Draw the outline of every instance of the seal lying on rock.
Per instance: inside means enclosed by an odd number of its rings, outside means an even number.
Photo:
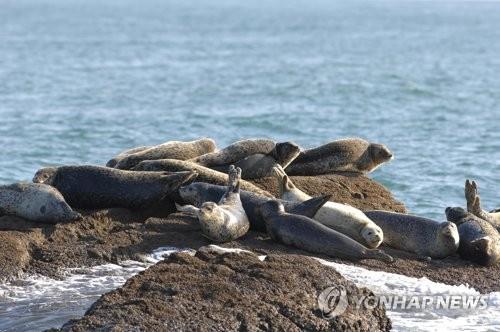
[[[459,244],[459,237],[456,225],[449,222],[440,223],[433,220],[406,214],[383,211],[365,211],[366,216],[376,223],[382,230],[384,234],[384,243],[394,248],[417,254],[421,259],[440,258],[444,258],[456,252]]]
[[[56,223],[67,222],[82,219],[80,214],[72,210],[58,190],[46,184],[30,183],[18,183],[6,186],[0,186],[0,215],[4,214],[17,216],[26,219],[37,222],[50,223]]]
[[[245,140],[238,141],[221,150],[205,154],[197,157],[190,160],[200,165],[208,167],[228,165],[233,164],[249,156],[258,154],[269,155],[274,153],[276,156],[276,160],[280,159],[279,156],[283,151],[276,151],[277,144],[273,140],[265,139],[247,139]]]
[[[495,210],[488,212],[484,211],[481,207],[481,203],[477,185],[475,181],[466,180],[465,185],[465,196],[467,203],[467,210],[471,213],[478,217],[487,221],[499,231],[500,231],[500,210]]]
[[[210,202],[204,202],[201,206],[201,208],[197,208],[192,205],[181,206],[177,205],[178,211],[193,213],[197,215],[204,236],[213,241],[218,242],[230,242],[246,234],[250,226],[248,218],[241,202],[239,182],[241,179],[241,169],[232,166],[229,170],[229,177],[227,189],[224,195],[218,203]]]
[[[348,138],[334,141],[316,148],[303,151],[300,154],[285,170],[288,175],[319,175],[339,171],[345,171],[365,174],[371,172],[383,163],[392,159],[393,155],[387,147],[381,144],[371,143],[363,139],[357,138]]]
[[[206,138],[189,142],[175,141],[171,141],[145,149],[136,153],[130,154],[119,160],[115,166],[115,168],[122,169],[130,169],[142,161],[147,160],[170,159],[187,160],[213,151],[217,148],[215,143],[212,139]]]
[[[226,187],[200,182],[194,182],[179,189],[179,194],[184,203],[193,205],[199,207],[205,202],[214,202],[219,201],[226,191]],[[260,213],[259,206],[271,199],[271,198],[259,195],[252,192],[241,190],[240,197],[243,207],[249,220],[251,229],[260,232],[266,232],[266,226]],[[331,195],[325,195],[308,200],[304,202],[295,202],[281,201],[284,206],[286,211],[291,213],[303,215],[309,217],[313,217],[321,206],[330,199]]]
[[[189,161],[185,161],[170,159],[164,159],[160,160],[144,161],[132,169],[135,171],[166,171],[170,172],[187,171],[193,171],[198,174],[197,179],[199,181],[225,186],[228,181],[228,175],[197,164]],[[251,191],[264,196],[273,197],[271,194],[261,189],[255,185],[247,181],[241,180],[240,185],[243,190]]]
[[[70,166],[52,167],[40,169],[33,178],[33,182],[48,184],[58,189],[69,204],[73,207],[89,209],[120,207],[135,209],[144,208],[158,202],[177,189],[186,182],[196,177],[196,173],[191,171],[166,174],[159,172],[139,172],[120,170],[106,167],[85,165],[86,166]]]
[[[115,167],[117,163],[126,157],[135,153],[143,151],[147,149],[151,148],[151,146],[140,146],[142,147],[138,147],[127,150],[121,152],[116,156],[108,161],[106,164],[107,167]]]
[[[370,248],[377,248],[383,241],[383,230],[371,220],[360,210],[349,205],[337,203],[329,201],[324,204],[313,218],[322,224],[350,237],[355,240]],[[281,167],[275,167],[274,174],[278,180],[279,186],[280,198],[290,201],[297,201],[301,202],[310,199],[311,197],[296,187],[289,178]]]
[[[268,233],[273,240],[305,250],[314,253],[325,254],[332,257],[337,257],[352,260],[374,259],[381,260],[388,263],[393,262],[393,258],[385,253],[381,250],[373,249],[369,249],[347,236],[327,227],[316,221],[307,217],[285,212],[283,204],[275,200],[271,200],[260,206],[261,213],[266,223]]]
[[[458,250],[459,255],[464,259],[472,261],[485,266],[489,266],[497,264],[500,260],[500,236],[497,230],[485,220],[481,219],[459,207],[448,207],[445,211],[448,220],[456,224],[460,238],[460,242]]]
[[[234,163],[235,166],[241,168],[243,172],[243,179],[256,179],[271,176],[273,167],[278,166],[286,167],[300,154],[300,147],[294,143],[290,142],[285,142],[283,143],[277,143],[274,149],[270,153],[266,154],[259,153],[250,155]],[[227,173],[229,165],[215,165],[209,167],[221,172]]]

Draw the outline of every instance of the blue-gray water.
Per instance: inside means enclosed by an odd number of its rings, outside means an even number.
[[[327,1],[114,1],[45,1],[3,0],[0,4],[0,144],[0,183],[31,178],[38,167],[56,164],[103,163],[122,149],[172,140],[211,136],[222,146],[240,138],[263,136],[283,140],[293,140],[306,148],[344,136],[358,136],[387,144],[394,152],[397,159],[373,173],[373,177],[387,185],[414,213],[442,218],[444,206],[463,203],[463,183],[467,176],[478,180],[484,204],[489,208],[500,202],[498,190],[500,167],[500,2],[429,1],[337,2]]]
[[[371,176],[387,185],[414,213],[442,219],[444,207],[451,204],[464,204],[463,183],[466,177],[478,179],[484,204],[490,208],[499,205],[500,145],[500,2],[458,1],[301,1],[181,0],[177,1],[81,0],[0,0],[0,184],[29,179],[39,167],[57,164],[104,163],[117,152],[130,147],[204,136],[214,137],[221,146],[244,137],[269,137],[279,140],[293,140],[305,147],[311,147],[340,137],[359,136],[389,145],[397,159],[375,171]],[[88,303],[82,300],[79,312],[51,317],[36,303],[24,312],[15,309],[7,326],[18,330],[25,319],[35,320],[39,327],[55,326],[84,312]],[[60,302],[69,301],[73,296],[61,293]],[[52,302],[48,296],[39,301]]]

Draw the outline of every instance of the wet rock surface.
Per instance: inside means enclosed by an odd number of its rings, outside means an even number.
[[[312,259],[293,255],[271,255],[261,262],[256,255],[227,253],[220,255],[198,252],[195,257],[182,253],[173,255],[129,280],[122,288],[105,294],[89,309],[83,319],[67,322],[62,331],[89,331],[99,329],[157,331],[212,331],[217,330],[246,331],[388,331],[391,325],[383,307],[357,309],[353,302],[344,313],[330,320],[324,319],[317,305],[318,294],[328,287],[345,287],[349,301],[355,296],[374,296],[367,288],[360,289],[332,269],[324,266]]]

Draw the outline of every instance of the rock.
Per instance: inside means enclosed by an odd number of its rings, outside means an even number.
[[[204,253],[193,257],[187,254],[175,254],[131,279],[121,288],[104,295],[89,309],[83,318],[68,322],[61,330],[66,331],[121,330],[203,330],[238,330],[253,331],[264,330],[301,331],[305,330],[314,331],[388,331],[392,327],[384,308],[380,306],[373,309],[357,308],[353,305],[355,296],[374,296],[367,288],[360,289],[337,273],[334,269],[323,266],[313,259],[292,255],[270,255],[264,262],[251,254],[234,254],[212,255]],[[350,305],[345,312],[331,320],[324,319],[317,305],[317,295],[330,286],[346,288]]]
[[[348,204],[364,211],[369,210],[383,210],[406,213],[406,209],[403,203],[396,200],[388,189],[377,182],[365,176],[354,173],[342,172],[318,176],[290,176],[291,180],[297,187],[311,196],[315,196],[323,194],[333,194],[331,201]],[[276,179],[270,177],[261,179],[253,180],[253,183],[276,196],[279,194]]]

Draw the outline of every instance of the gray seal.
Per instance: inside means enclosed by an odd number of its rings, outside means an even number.
[[[239,182],[241,179],[241,169],[232,166],[229,170],[229,177],[227,189],[223,196],[217,203],[213,202],[204,202],[199,209],[191,205],[187,205],[183,206],[177,205],[178,210],[183,212],[194,213],[197,217],[200,223],[201,229],[204,236],[213,241],[221,243],[228,242],[235,240],[246,234],[249,229],[250,225],[249,221],[242,204],[240,197],[240,191]]]
[[[318,175],[341,171],[346,172],[352,172],[364,174],[371,172],[384,163],[392,159],[394,154],[384,145],[376,143],[372,143],[360,138],[348,138],[334,141],[316,148],[306,150],[301,152],[300,154],[285,170],[288,175],[300,175],[304,176],[313,175]]]
[[[118,162],[125,158],[126,157],[131,155],[145,150],[151,148],[151,146],[140,146],[142,147],[137,147],[127,150],[121,152],[113,158],[109,160],[106,164],[107,167],[111,167],[114,168]]]
[[[12,215],[33,221],[53,224],[67,222],[82,219],[80,214],[72,210],[58,190],[46,184],[30,183],[18,183],[5,186],[0,186],[0,214]]]
[[[143,161],[133,168],[134,171],[156,171],[154,172],[163,171],[171,172],[188,171],[193,171],[197,173],[197,181],[210,183],[225,186],[228,181],[228,175],[197,164],[193,162],[170,159],[163,159],[161,160]],[[240,185],[243,190],[251,191],[264,196],[273,197],[270,193],[245,180],[241,180]]]
[[[488,222],[500,232],[500,210],[495,210],[488,212],[482,209],[480,197],[478,193],[478,187],[475,181],[466,180],[465,185],[465,196],[467,204],[467,211],[478,217],[487,221]]]
[[[142,150],[128,155],[122,158],[116,163],[115,168],[127,170],[130,169],[142,161],[147,160],[170,159],[187,160],[213,151],[217,148],[214,140],[207,138],[197,140],[188,142],[176,141],[171,141]]]
[[[284,208],[283,204],[276,200],[272,200],[261,205],[261,213],[266,223],[268,233],[273,240],[308,251],[312,253],[323,254],[333,257],[357,261],[367,259],[374,259],[383,261],[389,263],[394,262],[393,258],[381,250],[375,249],[369,249],[349,237],[323,225],[320,223],[308,217],[287,213]]]
[[[349,205],[329,201],[322,206],[313,218],[322,224],[350,237],[360,243],[372,249],[377,248],[383,241],[383,230],[371,220],[360,210]],[[276,167],[273,174],[277,179],[281,199],[292,201],[297,201],[301,202],[310,199],[311,197],[296,187],[281,167]]]
[[[497,264],[500,260],[500,236],[498,231],[489,223],[485,220],[481,219],[459,207],[448,207],[445,211],[448,220],[456,224],[460,238],[460,242],[458,252],[461,258],[471,261],[484,266],[491,266]]]
[[[459,237],[456,225],[449,222],[442,223],[429,219],[406,214],[384,211],[365,211],[365,214],[381,228],[384,234],[384,243],[391,247],[416,254],[418,258],[428,260],[431,258],[444,258],[453,254],[457,251],[459,243]]]
[[[284,142],[282,143],[277,143],[274,149],[269,154],[252,154],[234,163],[235,166],[241,168],[243,172],[243,179],[257,179],[272,176],[273,172],[273,168],[278,166],[285,167],[289,165],[300,153],[300,147],[292,142]],[[211,166],[212,169],[222,172],[227,173],[229,165],[216,166]]]
[[[205,202],[215,202],[219,201],[226,191],[226,187],[202,182],[194,182],[179,188],[179,194],[180,198],[184,204],[190,204],[199,207]],[[266,226],[260,213],[259,206],[273,198],[262,196],[248,191],[240,190],[240,198],[250,223],[250,228],[255,231],[262,232],[266,232]],[[297,202],[279,201],[284,205],[287,212],[302,215],[309,217],[313,217],[322,205],[330,199],[331,195],[325,195],[310,199],[304,202]]]
[[[196,177],[196,172],[182,172],[170,174],[166,174],[159,172],[138,172],[121,170],[99,166],[84,165],[86,166],[67,166],[43,168],[36,172],[32,182],[48,184],[58,189],[70,206],[78,208],[93,209],[120,207],[134,209],[143,209],[159,202],[175,191],[184,183]]]

